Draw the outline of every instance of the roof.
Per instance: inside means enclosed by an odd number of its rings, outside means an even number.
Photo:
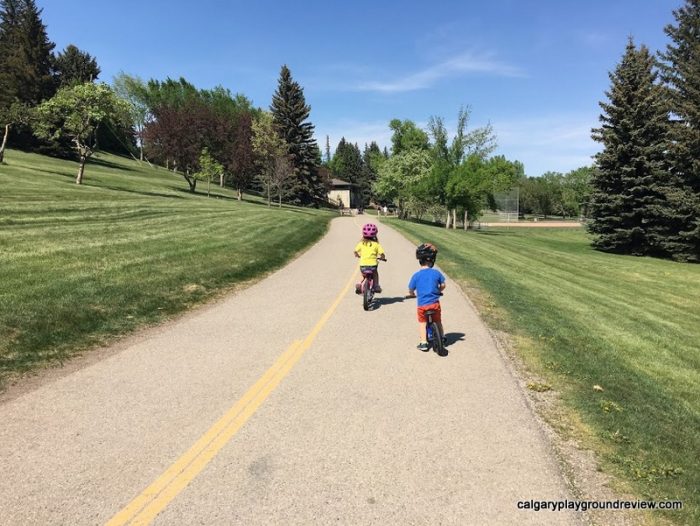
[[[354,184],[340,179],[334,178],[332,178],[331,181],[332,186],[355,186]]]

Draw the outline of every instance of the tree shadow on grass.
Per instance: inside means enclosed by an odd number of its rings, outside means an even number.
[[[86,164],[86,168],[91,165],[96,165],[117,170],[128,171],[132,172],[136,171],[135,169],[127,166],[102,159],[94,157],[91,157]]]
[[[184,197],[180,195],[163,193],[155,192],[142,191],[132,190],[121,187],[100,185],[91,185],[89,184],[85,186],[91,186],[95,188],[101,188],[116,191],[154,197],[161,197],[175,199],[184,199]]]

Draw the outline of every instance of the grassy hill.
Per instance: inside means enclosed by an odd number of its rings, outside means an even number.
[[[269,209],[261,199],[251,198],[239,203],[231,191],[213,186],[210,199],[203,193],[191,194],[182,176],[113,155],[100,155],[87,165],[83,186],[74,184],[77,163],[9,150],[5,165],[0,165],[0,377],[0,385],[14,374],[66,359],[76,353],[172,315],[211,297],[220,290],[255,278],[280,266],[323,235],[332,216],[329,212],[288,207]]]
[[[567,422],[556,422],[597,451],[606,469],[627,481],[636,493],[652,500],[681,499],[685,504],[683,512],[653,512],[656,517],[666,515],[681,524],[700,524],[700,313],[700,266],[656,259],[606,254],[592,250],[584,229],[505,229],[480,232],[449,231],[441,228],[394,220],[390,224],[417,242],[433,241],[439,248],[439,265],[467,290],[491,326],[513,333],[518,353],[535,375],[559,392],[572,418]]]

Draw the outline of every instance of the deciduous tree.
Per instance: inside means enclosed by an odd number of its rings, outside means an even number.
[[[34,122],[34,131],[39,137],[52,140],[56,140],[64,136],[70,139],[73,144],[79,159],[79,167],[76,179],[77,185],[82,183],[85,163],[92,155],[95,147],[94,140],[96,128],[106,119],[110,119],[114,122],[123,122],[127,121],[128,108],[124,102],[119,99],[107,85],[88,83],[59,90],[54,97],[46,101],[36,108]]]

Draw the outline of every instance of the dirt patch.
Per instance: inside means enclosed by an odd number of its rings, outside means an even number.
[[[502,228],[500,227],[539,228],[578,228],[583,227],[583,223],[576,221],[540,221],[536,222],[498,222],[480,223],[481,227],[495,227]]]

